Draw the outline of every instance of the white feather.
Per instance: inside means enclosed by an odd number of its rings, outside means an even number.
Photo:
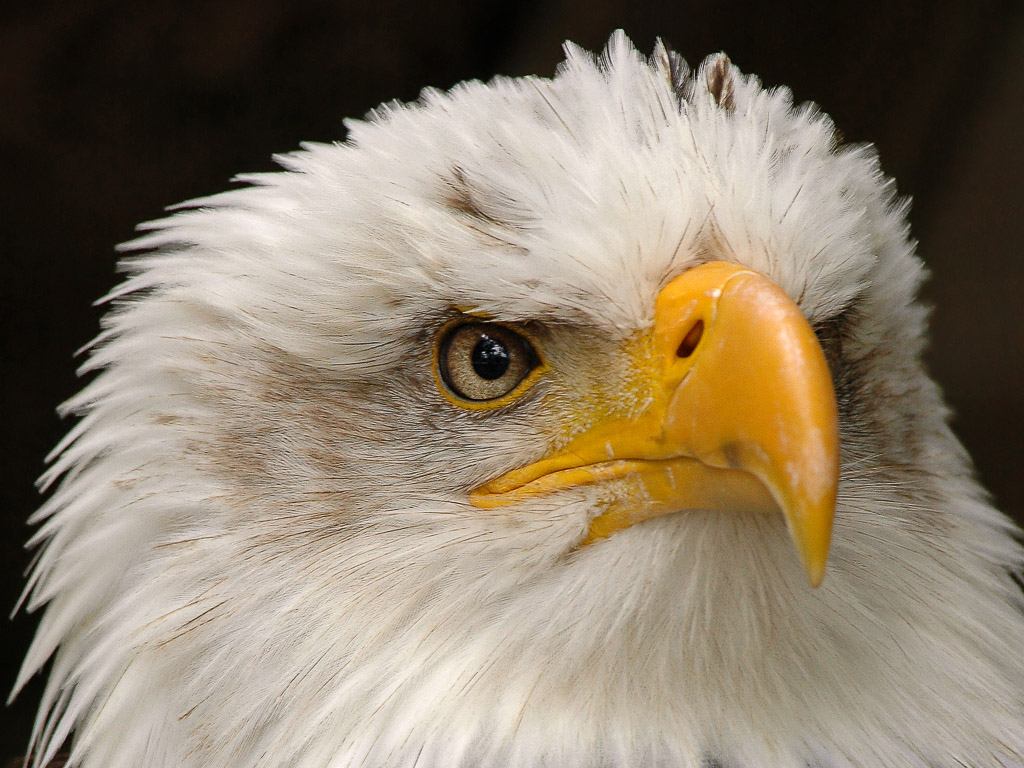
[[[920,368],[925,313],[914,297],[923,272],[907,233],[905,210],[869,148],[836,146],[829,118],[730,68],[732,109],[724,109],[705,85],[715,58],[694,75],[680,103],[663,49],[649,63],[618,33],[599,62],[571,45],[556,78],[470,82],[410,105],[386,104],[338,145],[311,145],[279,159],[286,172],[242,177],[248,186],[188,204],[168,218],[145,226],[85,370],[97,374],[64,409],[82,419],[56,451],[42,484],[56,487],[35,517],[40,554],[29,581],[27,608],[46,610],[16,686],[53,661],[33,742],[41,766],[74,730],[72,764],[90,768],[434,766],[701,766],[710,757],[738,767],[1024,766],[1024,620],[1020,592],[1009,575],[1023,562],[1009,522],[988,505],[947,425],[940,394]],[[467,505],[467,489],[545,453],[557,413],[578,393],[557,391],[501,418],[458,413],[439,397],[430,375],[431,336],[452,306],[547,323],[595,354],[604,351],[586,391],[614,386],[617,343],[651,324],[654,297],[669,278],[710,257],[746,264],[776,280],[816,323],[856,305],[857,331],[845,349],[857,362],[871,418],[843,425],[844,466],[829,574],[820,590],[807,589],[780,520],[698,512],[650,521],[573,553],[593,513],[596,491],[583,489],[519,508],[485,511]],[[455,183],[484,214],[469,222],[446,202]]]

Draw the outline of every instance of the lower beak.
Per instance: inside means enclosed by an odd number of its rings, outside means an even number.
[[[471,502],[483,508],[519,503],[528,497],[619,478],[630,478],[641,483],[638,492],[612,502],[591,522],[584,546],[648,518],[691,510],[782,512],[810,583],[816,587],[824,577],[830,542],[839,472],[838,420],[835,396],[826,360],[815,335],[799,308],[776,284],[756,273],[721,261],[689,269],[666,286],[657,298],[647,358],[641,366],[653,397],[639,415],[614,416],[601,421],[554,454],[491,481],[472,493]]]

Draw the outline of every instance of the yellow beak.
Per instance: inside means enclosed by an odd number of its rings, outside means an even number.
[[[839,472],[838,410],[827,364],[814,332],[795,303],[773,282],[750,270],[720,261],[690,269],[667,285],[657,297],[650,345],[651,402],[638,415],[614,416],[601,421],[554,454],[491,481],[471,494],[473,504],[489,508],[513,504],[537,494],[624,477],[640,481],[640,493],[610,503],[592,522],[583,546],[650,517],[689,510],[782,511],[812,587],[822,582],[828,557]]]

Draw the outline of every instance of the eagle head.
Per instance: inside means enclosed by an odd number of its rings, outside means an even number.
[[[599,59],[571,45],[554,79],[497,79],[378,108],[339,144],[311,145],[278,159],[284,172],[243,176],[244,187],[189,203],[166,219],[143,226],[84,369],[96,375],[64,409],[81,417],[52,456],[26,605],[46,608],[18,685],[53,659],[33,742],[43,764],[74,731],[71,765],[89,767],[589,766],[1021,766],[1024,759],[1024,612],[1012,576],[1023,560],[1008,520],[989,506],[947,424],[944,403],[920,364],[926,313],[914,297],[923,276],[900,201],[869,147],[839,145],[830,119],[712,55],[695,71],[659,44],[649,60],[617,33]]]

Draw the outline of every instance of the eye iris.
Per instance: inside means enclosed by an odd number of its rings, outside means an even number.
[[[497,380],[506,373],[510,365],[510,356],[507,347],[498,340],[485,334],[481,336],[479,340],[474,347],[471,354],[471,363],[476,374],[486,380]]]
[[[437,339],[435,350],[435,372],[445,394],[454,396],[456,404],[472,408],[485,408],[505,405],[525,390],[532,381],[529,374],[543,365],[528,337],[515,329],[498,323],[456,321],[443,328]]]

